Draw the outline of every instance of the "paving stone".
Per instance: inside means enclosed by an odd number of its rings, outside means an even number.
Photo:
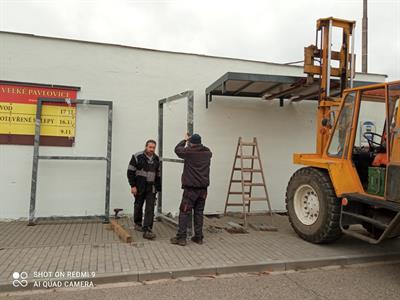
[[[158,238],[154,241],[144,241],[139,232],[131,231],[135,242],[131,244],[121,243],[116,234],[101,223],[92,221],[82,222],[66,221],[40,224],[36,226],[28,227],[25,222],[0,222],[0,250],[0,278],[0,290],[11,284],[13,271],[27,271],[30,279],[35,271],[96,271],[96,282],[140,281],[153,280],[186,276],[212,276],[236,272],[265,272],[294,269],[316,268],[367,262],[400,260],[400,239],[393,239],[379,245],[371,245],[345,236],[335,243],[328,245],[313,245],[302,240],[291,230],[286,217],[276,216],[267,220],[265,216],[249,216],[252,223],[271,224],[279,228],[277,232],[259,231],[249,229],[249,234],[231,234],[225,231],[213,233],[205,231],[204,245],[199,245],[189,241],[186,247],[169,244],[169,238],[175,234],[175,229],[161,222],[155,222],[155,231]],[[218,225],[231,221],[241,222],[233,217],[218,219]],[[125,226],[132,225],[131,219],[121,219]]]

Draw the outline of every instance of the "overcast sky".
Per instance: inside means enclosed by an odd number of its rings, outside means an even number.
[[[284,63],[303,59],[303,47],[315,42],[315,23],[318,18],[331,16],[357,20],[356,41],[356,52],[358,56],[357,70],[360,71],[361,53],[360,49],[361,37],[362,0],[270,0],[258,1],[246,0],[182,1],[84,0],[80,1],[68,0],[27,1],[23,0],[0,0],[0,30],[29,33],[48,36],[61,37],[160,49],[248,59]],[[390,80],[400,79],[400,0],[369,1],[369,72],[388,74]]]

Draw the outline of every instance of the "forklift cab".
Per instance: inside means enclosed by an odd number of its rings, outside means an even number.
[[[395,82],[371,86],[364,88],[351,89],[345,93],[344,98],[327,150],[327,156],[336,158],[340,157],[345,159],[347,153],[355,172],[355,176],[358,180],[362,191],[354,191],[387,200],[400,202],[400,115],[399,111],[400,93],[400,82]]]

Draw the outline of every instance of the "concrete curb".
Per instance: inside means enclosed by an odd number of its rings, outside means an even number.
[[[163,279],[173,279],[181,277],[194,276],[214,276],[222,274],[239,273],[255,273],[279,271],[300,270],[324,267],[329,266],[343,266],[357,264],[376,262],[400,261],[400,252],[392,252],[390,253],[369,255],[371,254],[361,255],[340,256],[325,258],[300,259],[283,261],[267,261],[251,264],[239,264],[223,266],[215,266],[192,268],[158,271],[132,272],[113,274],[105,274],[91,279],[95,285],[107,283],[132,282],[140,282]],[[8,283],[0,283],[0,293],[20,291],[26,291],[33,288],[32,281],[26,288],[18,287],[13,287],[12,282]]]

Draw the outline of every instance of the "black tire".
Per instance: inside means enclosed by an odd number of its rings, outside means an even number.
[[[306,167],[298,170],[294,173],[289,182],[286,193],[286,207],[288,214],[290,223],[296,233],[303,239],[316,244],[333,242],[339,238],[342,233],[340,227],[340,202],[336,195],[329,176],[328,172],[324,170],[310,167]],[[316,221],[310,225],[305,225],[297,216],[294,207],[294,196],[298,188],[305,184],[311,186],[314,190],[318,197],[319,207],[319,213]]]

